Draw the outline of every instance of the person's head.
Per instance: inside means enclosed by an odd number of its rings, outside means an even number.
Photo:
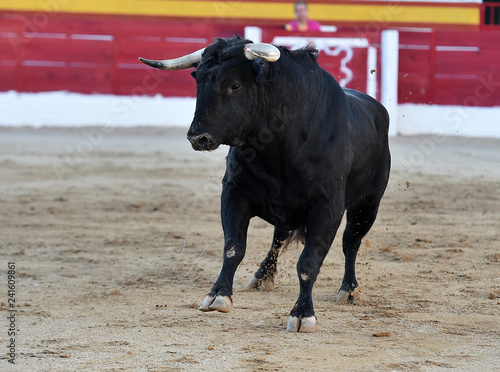
[[[306,21],[308,18],[308,6],[307,2],[303,1],[298,1],[294,3],[294,8],[296,16],[297,21]]]

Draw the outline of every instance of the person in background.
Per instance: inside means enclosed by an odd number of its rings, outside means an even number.
[[[308,17],[308,6],[307,2],[303,1],[298,1],[294,3],[294,8],[296,16],[296,19],[290,22],[285,25],[285,29],[288,31],[320,31],[320,23],[316,21],[310,20]]]

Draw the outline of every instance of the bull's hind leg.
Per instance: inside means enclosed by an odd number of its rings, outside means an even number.
[[[347,225],[343,237],[343,250],[345,258],[345,272],[341,288],[338,293],[336,301],[339,303],[355,303],[359,298],[359,294],[358,283],[356,279],[355,266],[357,254],[361,243],[362,238],[366,235],[372,226],[376,218],[379,205],[379,199],[375,204],[358,206],[347,211]]]
[[[306,243],[301,255],[297,263],[297,273],[299,278],[300,288],[299,297],[290,313],[286,331],[295,332],[315,332],[317,328],[317,320],[314,312],[312,290],[315,282],[320,271],[320,268],[328,252],[333,241],[342,217],[342,213],[343,209],[338,208],[336,213],[332,213],[334,219],[329,221],[329,215],[322,218],[321,214],[317,214],[317,218],[307,224]]]
[[[274,277],[277,271],[277,259],[283,243],[289,236],[289,232],[288,231],[275,228],[272,245],[267,255],[260,265],[259,269],[255,273],[248,285],[248,289],[256,289],[266,291],[270,291],[274,289]]]

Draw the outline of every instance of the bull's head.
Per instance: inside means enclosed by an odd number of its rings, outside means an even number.
[[[262,109],[259,104],[259,86],[268,81],[269,70],[268,63],[277,61],[280,56],[280,50],[271,44],[259,43],[253,43],[248,40],[235,39],[220,39],[207,47],[185,56],[176,59],[157,61],[138,58],[144,63],[156,68],[167,70],[177,70],[195,67],[196,71],[191,72],[197,83],[197,99],[195,115],[188,132],[188,138],[195,150],[214,150],[221,144],[236,146],[243,144],[246,137],[251,130],[252,120],[259,116],[257,112]]]

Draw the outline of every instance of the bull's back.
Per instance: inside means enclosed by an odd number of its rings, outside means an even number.
[[[351,170],[348,179],[347,195],[348,199],[347,204],[354,203],[359,196],[372,192],[376,193],[383,192],[388,181],[390,166],[390,156],[388,144],[389,116],[387,111],[382,104],[367,94],[357,91],[344,88],[349,108],[349,135],[352,154]]]
[[[358,130],[375,130],[378,136],[382,137],[386,136],[389,130],[389,116],[387,111],[381,103],[369,95],[359,91],[351,89],[343,88],[343,90],[346,96],[350,111],[351,119],[357,119],[351,121],[351,125]],[[367,120],[359,120],[363,118]]]

